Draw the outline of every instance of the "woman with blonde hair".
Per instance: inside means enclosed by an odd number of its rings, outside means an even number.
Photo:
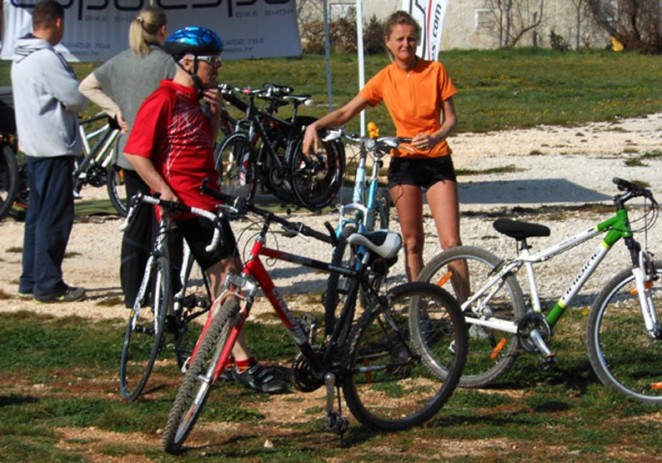
[[[171,80],[175,74],[176,64],[171,55],[167,54],[162,48],[168,35],[166,13],[160,7],[148,6],[141,10],[131,24],[129,30],[129,40],[130,48],[116,55],[96,69],[81,82],[79,90],[117,122],[123,133],[120,140],[116,163],[119,168],[123,169],[127,198],[131,197],[139,191],[149,192],[149,189],[123,155],[124,148],[129,132],[133,127],[137,111],[144,99],[157,89],[161,80]],[[156,227],[153,211],[149,208],[142,208],[131,227],[124,232],[121,254],[120,277],[126,307],[132,307],[137,294],[153,239],[153,231]]]
[[[341,108],[326,115],[307,127],[303,144],[304,154],[319,146],[318,130],[342,126],[366,108],[384,102],[396,128],[396,136],[411,138],[411,143],[393,151],[388,173],[388,184],[397,212],[404,243],[406,275],[411,280],[415,280],[423,267],[424,232],[423,227],[423,192],[425,191],[429,207],[434,220],[442,249],[461,245],[459,218],[459,207],[456,177],[447,138],[458,123],[453,98],[457,91],[445,67],[439,61],[427,61],[415,55],[421,32],[420,27],[411,15],[403,11],[396,11],[385,22],[384,42],[391,63],[375,75],[356,96]],[[461,265],[453,274],[458,293],[462,295],[468,290],[467,269]]]

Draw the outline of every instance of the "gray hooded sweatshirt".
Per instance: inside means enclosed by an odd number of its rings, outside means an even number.
[[[11,70],[11,76],[19,149],[29,156],[40,158],[55,157],[69,155],[81,155],[83,151],[82,139],[79,130],[78,113],[84,111],[88,103],[87,98],[78,91],[79,82],[73,70],[63,57],[46,41],[29,34],[17,40],[14,59]]]

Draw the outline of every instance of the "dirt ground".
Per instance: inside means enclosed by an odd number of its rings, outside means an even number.
[[[654,114],[645,118],[624,120],[613,123],[596,123],[574,128],[550,127],[482,134],[460,134],[451,138],[456,169],[488,172],[488,169],[507,168],[507,173],[479,173],[458,177],[462,217],[461,225],[464,244],[490,246],[500,255],[513,250],[510,242],[503,240],[486,240],[486,236],[495,237],[491,225],[495,214],[516,215],[518,208],[545,210],[541,206],[576,206],[589,203],[607,203],[616,190],[610,179],[615,176],[647,182],[661,198],[662,184],[659,180],[661,158],[644,159],[639,165],[627,167],[625,162],[662,150],[662,114]],[[89,295],[85,301],[67,304],[38,305],[31,301],[21,301],[17,296],[17,283],[21,270],[21,258],[23,223],[8,218],[0,223],[0,290],[5,296],[0,301],[0,311],[34,310],[59,314],[75,314],[87,317],[125,317],[119,284],[120,226],[122,222],[118,217],[108,216],[76,219],[63,268],[67,284],[86,287]],[[326,276],[282,263],[276,263],[272,268],[276,282],[285,294],[304,295],[324,291]],[[331,248],[296,237],[291,239],[275,236],[270,245],[325,260],[331,257]],[[576,214],[566,215],[566,220],[555,219],[545,223],[553,229],[552,240],[591,225],[597,218],[593,214]],[[326,220],[335,226],[338,214],[330,209],[321,215],[297,211],[293,217],[323,231]],[[440,250],[434,225],[428,214],[426,221],[426,256],[432,256]],[[105,189],[85,188],[83,198],[104,197]],[[246,224],[238,223],[233,227],[243,246],[251,233],[241,233]],[[405,279],[401,258],[391,274],[394,280]],[[349,192],[344,192],[338,201],[347,201]],[[392,227],[397,230],[397,222],[392,219]],[[650,238],[658,240],[659,232]]]
[[[512,242],[497,237],[490,224],[498,216],[518,217],[523,214],[526,221],[539,221],[553,228],[552,237],[539,241],[542,245],[587,228],[600,219],[600,214],[592,210],[583,211],[578,206],[595,203],[609,204],[609,199],[617,192],[610,180],[615,176],[647,182],[659,198],[662,188],[659,178],[661,158],[642,159],[640,165],[626,166],[625,161],[640,159],[644,154],[658,152],[662,144],[662,113],[644,118],[569,128],[551,127],[483,134],[460,134],[451,139],[456,169],[480,171],[458,178],[462,217],[462,234],[464,243],[488,247],[501,256],[513,252]],[[64,264],[65,281],[70,284],[87,288],[87,299],[76,303],[41,305],[18,299],[17,282],[20,275],[23,223],[6,218],[0,225],[0,312],[27,310],[59,315],[76,315],[93,319],[126,317],[128,313],[123,307],[119,284],[120,228],[122,219],[107,216],[76,219]],[[275,263],[270,269],[286,300],[296,308],[320,300],[309,295],[321,293],[325,288],[326,276],[300,267]],[[278,417],[268,416],[257,430],[252,424],[250,433],[265,433],[265,447],[281,432],[287,432],[287,424],[310,419],[304,410],[312,402],[323,404],[323,390],[299,402],[290,396],[271,398],[272,407],[263,407],[266,414],[278,412]],[[96,453],[105,443],[118,441],[121,435],[95,428],[62,429],[62,445],[75,450],[78,445],[94,461],[104,461],[103,452]],[[447,456],[508,454],[514,444],[506,440],[473,441],[469,444],[451,439],[434,443],[440,453]],[[331,257],[331,248],[299,238],[287,238],[276,235],[270,238],[270,245],[324,260]],[[323,214],[297,213],[293,217],[323,231],[323,222],[337,223],[337,211],[328,211]],[[547,269],[556,277],[543,282],[542,293],[558,294],[570,278],[550,265]],[[433,222],[428,213],[425,226],[427,259],[440,250]],[[151,436],[122,434],[120,439],[128,445],[139,443],[159,447],[160,434]],[[194,439],[202,446],[206,438],[218,440],[218,425],[202,424]],[[240,233],[247,227],[244,223],[233,226],[242,250],[251,233]],[[564,259],[562,267],[574,264],[580,265],[587,254],[583,252]],[[404,280],[402,257],[393,269],[391,281]],[[104,197],[105,189],[82,191],[85,198]],[[660,248],[660,235],[657,227],[649,237],[651,246]],[[646,455],[632,455],[632,460],[651,461]],[[596,275],[594,285],[605,284],[602,275]],[[488,169],[506,168],[504,173],[486,173]],[[253,317],[267,308],[259,303]],[[102,390],[109,389],[100,377],[98,387]],[[613,453],[627,459],[618,448]],[[561,457],[565,450],[560,447],[557,456]],[[94,390],[86,390],[80,393],[95,394]],[[397,230],[397,221],[393,220],[391,225]],[[659,422],[660,413],[651,418]],[[339,201],[348,200],[346,193]],[[30,393],[38,392],[33,385]],[[588,292],[596,287],[589,284]],[[278,421],[279,427],[269,426]]]

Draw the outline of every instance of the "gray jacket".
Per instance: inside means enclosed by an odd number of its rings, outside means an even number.
[[[11,76],[19,149],[29,156],[41,158],[83,154],[83,145],[79,130],[78,113],[84,111],[89,101],[78,90],[79,83],[72,68],[66,61],[47,41],[29,34],[17,40],[14,59],[11,70]]]

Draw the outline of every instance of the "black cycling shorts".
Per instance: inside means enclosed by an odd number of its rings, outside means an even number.
[[[388,187],[391,188],[398,185],[412,185],[427,189],[439,181],[456,181],[456,176],[451,156],[441,156],[443,157],[431,158],[412,159],[404,158],[391,158],[388,173]]]
[[[205,271],[219,261],[235,254],[237,246],[234,234],[227,219],[223,216],[221,224],[222,229],[221,234],[221,241],[215,249],[209,252],[205,249],[212,241],[215,228],[213,224],[207,219],[202,217],[195,217],[190,219],[181,221],[177,221],[177,225],[188,245],[195,260]]]

